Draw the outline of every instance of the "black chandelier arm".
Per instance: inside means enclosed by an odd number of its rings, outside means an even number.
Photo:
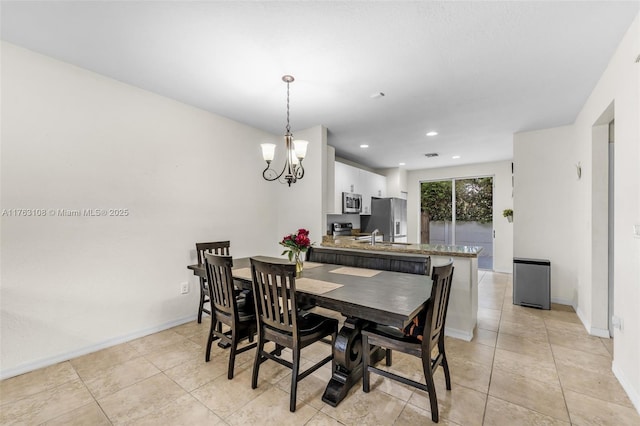
[[[286,183],[290,186],[298,180],[303,178],[305,173],[304,168],[302,165],[302,160],[299,159],[299,165],[291,165],[287,171],[290,164],[286,162],[281,172],[273,177],[268,177],[267,172],[271,171],[274,174],[278,172],[271,168],[271,162],[267,162],[267,167],[263,171],[263,178],[268,181],[274,181],[279,180],[284,174],[284,180],[280,183]],[[286,176],[284,172],[288,172]]]
[[[304,169],[300,164],[300,167],[292,166],[292,170],[287,170],[287,163],[285,165],[280,173],[273,177],[268,177],[267,172],[272,171],[275,175],[276,171],[270,167],[270,161],[266,167],[263,171],[263,178],[268,181],[278,181],[283,184],[287,183],[290,187],[292,183],[296,183],[296,181],[304,176]],[[286,175],[285,172],[289,172]],[[280,178],[284,176],[282,180]]]
[[[304,168],[302,165],[302,160],[299,159],[299,165],[296,170],[295,175],[296,180],[301,179],[304,177]]]
[[[274,174],[278,173],[273,169],[271,168],[271,164],[269,161],[266,168],[263,171],[263,178],[268,181],[272,181],[279,180],[280,177],[282,177],[286,170],[287,164],[286,166],[286,163],[281,172],[274,177],[270,178],[267,176],[267,172],[271,170]]]

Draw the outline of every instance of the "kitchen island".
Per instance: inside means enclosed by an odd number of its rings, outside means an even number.
[[[445,332],[446,335],[468,341],[472,340],[477,322],[478,300],[478,254],[482,251],[482,247],[470,246],[420,244],[377,242],[372,245],[370,241],[347,237],[335,238],[331,236],[323,237],[322,247],[348,251],[386,253],[391,256],[397,255],[408,256],[430,256],[432,265],[444,264],[449,258],[453,258],[455,268],[447,316]]]

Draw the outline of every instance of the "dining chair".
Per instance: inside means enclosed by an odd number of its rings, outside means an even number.
[[[212,343],[218,338],[230,346],[228,369],[228,379],[232,379],[234,374],[234,367],[236,355],[257,347],[253,342],[256,331],[256,318],[253,304],[247,303],[246,298],[238,298],[233,284],[232,271],[233,262],[231,256],[227,256],[205,253],[204,257],[207,275],[209,296],[213,313],[211,315],[211,324],[204,361],[209,362]],[[238,349],[238,345],[243,339],[248,339],[250,344]],[[226,332],[221,332],[222,324],[226,325],[231,329]]]
[[[206,253],[229,256],[230,254],[230,241],[220,241],[216,242],[196,243],[197,260],[199,265],[204,265],[204,254]],[[200,298],[198,312],[197,322],[201,323],[203,312],[211,315],[211,311],[203,306],[207,303],[210,303],[208,285],[207,281],[204,277],[200,277]]]
[[[301,354],[302,349],[331,335],[333,344],[337,336],[338,320],[313,313],[299,310],[296,298],[296,264],[270,263],[251,258],[251,266],[253,282],[253,292],[258,328],[258,345],[253,366],[252,389],[257,388],[260,365],[270,359],[292,370],[290,402],[290,411],[295,413],[296,405],[297,383],[331,360],[335,369],[332,353],[303,372],[300,372]],[[281,348],[289,348],[292,352],[292,363],[281,357]],[[270,341],[276,343],[276,349],[270,353],[265,350],[265,343]]]
[[[438,366],[442,366],[445,375],[446,389],[451,390],[450,375],[445,350],[444,330],[454,268],[452,258],[447,264],[433,267],[431,278],[433,282],[430,297],[422,314],[425,315],[423,329],[419,334],[424,337],[420,340],[413,336],[406,336],[397,328],[376,324],[365,327],[362,332],[363,362],[363,392],[370,392],[370,373],[372,372],[428,392],[432,416],[432,421],[437,423],[439,419],[438,407],[433,375]],[[371,346],[386,348],[388,356],[388,350],[395,350],[421,358],[426,384],[421,383],[378,368],[371,364]],[[432,359],[432,352],[437,345],[437,354]]]

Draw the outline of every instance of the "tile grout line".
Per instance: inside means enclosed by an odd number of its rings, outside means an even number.
[[[207,406],[204,404],[197,398],[193,395],[192,396],[192,391],[187,390],[174,380],[166,374],[164,370],[160,370],[161,374],[162,374],[168,379],[178,386],[181,389],[188,395],[198,403],[200,404],[206,409],[218,418],[228,424],[227,422],[214,412]]]
[[[107,414],[98,400],[94,394],[91,390],[87,385],[85,381],[79,373],[76,368],[70,361],[68,361],[71,366],[74,370],[80,380],[89,393],[100,410],[100,411],[105,417],[109,422],[113,426],[113,422]]]
[[[489,378],[489,382],[487,386],[487,390],[485,402],[485,406],[483,411],[482,422],[481,424],[484,425],[486,416],[489,397],[489,395],[494,368],[498,337],[499,337],[501,323],[504,306],[504,299],[506,295],[506,284],[504,287],[500,312],[500,317],[498,321],[498,328],[496,332],[496,340],[495,345],[493,349],[493,354],[491,366],[491,372]]]
[[[596,395],[591,395],[580,390],[575,388],[573,389],[566,389],[574,393],[581,395],[598,400],[605,403],[614,405],[625,408],[634,408],[633,406],[625,405],[608,399],[602,398]],[[594,356],[605,357],[604,355],[597,354],[592,352],[580,349],[568,348],[568,349]],[[563,391],[563,398],[564,396],[564,386],[562,386],[562,382],[559,376],[559,380]],[[558,346],[562,348],[567,348],[567,347],[559,344],[555,346]],[[595,374],[601,374],[597,370]],[[551,348],[553,353],[553,345]],[[554,364],[555,362],[555,354],[554,357]]]
[[[546,413],[540,411],[536,409],[524,406],[518,403],[516,403],[500,397],[491,395],[492,398],[500,400],[512,405],[514,405],[550,418],[560,421],[565,422],[558,418]],[[503,351],[509,352],[515,354],[519,354],[519,353],[512,351],[508,349],[500,349]],[[539,381],[539,380],[532,378],[531,380]],[[559,380],[561,390],[562,390],[562,386]],[[492,375],[493,373],[493,365],[492,367]],[[556,375],[557,373],[557,367],[556,369]],[[496,350],[498,349],[496,346]],[[495,360],[495,354],[494,357]],[[509,333],[504,333],[507,334]],[[564,399],[564,394],[563,397]],[[567,412],[568,414],[568,409]]]
[[[566,401],[564,394],[564,389],[558,373],[558,371],[553,352],[552,346],[550,341],[546,324],[544,317],[540,317],[544,326],[545,333],[547,337],[547,341],[553,357],[555,371],[558,376],[558,381],[563,396],[563,400],[565,404],[565,408],[569,417],[569,424],[572,425],[571,418]],[[501,398],[496,398],[508,403],[516,405],[545,416],[551,417],[560,421],[563,421],[555,417],[550,415],[528,407],[523,407],[522,405],[513,403],[513,402],[505,400]],[[503,302],[503,308],[504,306],[504,300]]]
[[[553,349],[553,345],[551,344],[545,319],[543,317],[543,322],[545,326],[545,331],[547,335],[547,339],[552,355],[556,372],[558,376],[558,381],[560,385],[560,389],[563,397],[563,401],[566,409],[569,420],[570,425],[574,425],[571,417],[571,413],[568,407],[565,394],[565,389],[562,383],[562,381],[558,372],[558,368],[556,360],[556,356]]]
[[[543,415],[548,416],[561,421],[561,420],[547,414],[534,409],[517,404],[499,397],[491,396],[493,398],[498,399],[507,403],[512,404]],[[501,318],[502,320],[502,313],[504,308],[504,304],[506,295],[506,287],[505,289],[505,294],[503,297],[503,302],[501,310]],[[565,407],[569,416],[569,424],[572,424],[565,398]],[[546,325],[543,317],[542,319],[545,326],[545,334],[547,334],[547,341],[549,340]],[[501,320],[499,325],[498,334],[496,341],[496,345],[495,349],[497,352],[497,339],[500,333],[500,328]],[[558,376],[558,382],[559,380],[561,390],[563,393],[563,400],[564,398],[564,390]],[[489,387],[490,385],[494,367],[492,363],[492,374],[491,372]],[[554,359],[554,365],[557,375],[557,367],[555,364],[555,357]],[[484,422],[484,418],[486,415],[486,404],[485,406],[485,412],[483,418],[483,424]],[[489,395],[490,396],[487,392],[487,404]],[[549,346],[551,349],[551,344],[549,341]],[[494,352],[494,361],[495,359],[495,350]],[[511,352],[508,349],[503,349]],[[552,354],[553,357],[553,351]]]

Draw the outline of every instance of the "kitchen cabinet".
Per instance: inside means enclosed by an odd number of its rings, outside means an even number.
[[[359,176],[358,169],[343,163],[335,162],[335,174],[334,213],[338,214],[342,214],[342,192],[359,193],[357,188],[359,187]]]
[[[343,163],[336,161],[334,169],[335,176],[334,209],[335,213],[342,214],[342,192],[348,192],[361,194],[363,203],[362,208],[362,214],[370,214],[371,202],[371,197],[386,197],[386,177],[375,173],[371,172]]]
[[[371,197],[386,197],[386,177],[381,175],[363,170],[360,170],[360,179],[362,191],[362,214],[371,214]]]
[[[336,191],[340,191],[340,197],[342,192],[360,193],[359,190],[360,182],[359,169],[355,167],[343,163],[337,162],[335,164],[335,179]]]

